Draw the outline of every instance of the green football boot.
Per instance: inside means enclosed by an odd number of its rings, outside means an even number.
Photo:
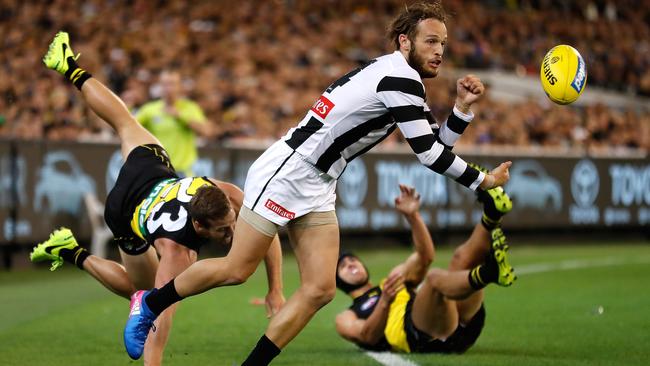
[[[80,55],[75,56],[69,44],[69,36],[67,32],[60,31],[55,36],[52,42],[50,43],[48,51],[42,59],[43,63],[49,68],[56,71],[65,76],[70,67],[69,60],[76,61]]]
[[[507,252],[509,248],[505,235],[499,227],[491,231],[491,248],[489,256],[489,260],[496,264],[498,269],[498,279],[496,282],[498,285],[506,287],[512,285],[516,278],[514,271],[508,260]]]
[[[64,261],[60,254],[61,249],[76,250],[79,246],[71,231],[69,229],[62,227],[51,234],[48,240],[35,246],[33,250],[30,254],[30,260],[33,262],[37,262],[51,260],[52,264],[50,270],[53,271],[63,265]]]
[[[502,187],[497,187],[486,190],[478,188],[476,191],[478,201],[483,204],[485,213],[493,213],[500,217],[506,214],[512,210],[513,206],[512,202],[510,198]],[[477,164],[472,163],[468,163],[468,165],[484,173],[489,173],[489,170]]]

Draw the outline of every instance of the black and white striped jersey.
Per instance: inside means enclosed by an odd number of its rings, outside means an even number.
[[[394,53],[382,56],[347,74],[332,84],[320,97],[297,127],[291,129],[282,139],[293,149],[322,171],[337,179],[351,160],[368,151],[392,133],[396,128],[400,129],[421,163],[439,174],[443,174],[474,191],[484,178],[484,174],[468,166],[466,162],[452,153],[451,149],[474,115],[465,115],[456,109],[440,127],[435,122],[425,101],[425,89],[419,74],[411,67],[399,50]]]

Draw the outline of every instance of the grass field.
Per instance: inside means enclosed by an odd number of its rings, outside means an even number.
[[[643,243],[636,245],[611,243],[607,246],[532,246],[512,245],[512,262],[521,272],[515,285],[508,289],[488,287],[486,297],[487,323],[476,345],[463,355],[400,355],[403,362],[415,365],[648,365],[650,352],[650,245]],[[121,334],[128,310],[128,302],[111,294],[82,272],[68,265],[52,274],[45,268],[0,273],[0,365],[125,365],[142,363],[129,360],[123,348]],[[244,286],[219,289],[185,300],[179,310],[165,355],[167,365],[232,365],[242,361],[264,330],[267,322],[262,308],[248,305],[250,299],[265,294],[265,280],[262,269]],[[349,305],[349,300],[339,293],[334,301],[322,310],[309,325],[281,354],[273,365],[380,365],[380,363],[336,336],[333,325],[334,315]],[[361,251],[375,280],[408,254],[405,248],[376,251]],[[293,258],[285,257],[285,286],[287,295],[297,286],[297,269]],[[438,251],[437,265],[446,266],[452,250],[444,249]]]

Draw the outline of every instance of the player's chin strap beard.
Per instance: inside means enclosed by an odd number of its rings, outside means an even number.
[[[351,284],[343,280],[339,275],[338,270],[338,266],[343,259],[347,257],[353,257],[358,259],[358,257],[351,253],[347,252],[342,252],[339,256],[337,263],[336,280],[336,284],[337,288],[348,294],[355,290],[361,288],[367,284],[369,280],[369,273],[367,267],[362,263],[366,271],[367,275],[366,279],[363,283],[357,284]]]

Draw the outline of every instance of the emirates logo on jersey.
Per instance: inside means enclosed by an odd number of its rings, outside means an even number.
[[[320,96],[320,97],[314,104],[311,109],[312,111],[322,118],[325,119],[331,110],[333,109],[334,105],[331,101],[324,96]]]
[[[272,200],[268,199],[265,204],[265,207],[269,209],[278,215],[282,217],[284,217],[290,219],[290,220],[295,218],[295,213],[290,211],[289,211],[283,207]]]

